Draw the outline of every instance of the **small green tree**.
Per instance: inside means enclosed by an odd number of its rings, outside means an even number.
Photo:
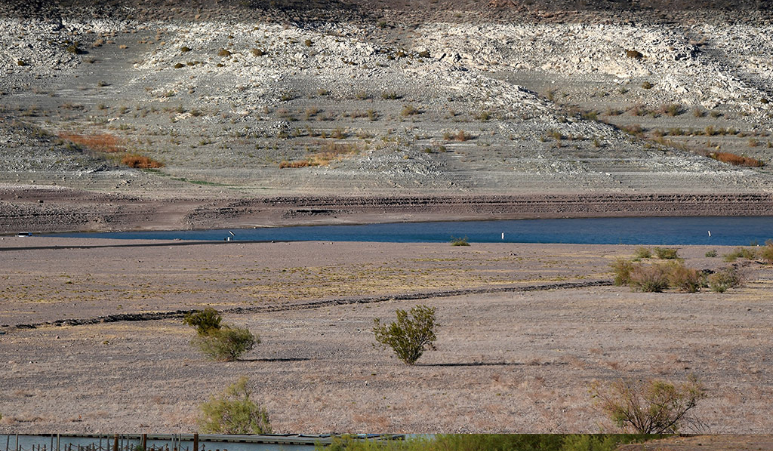
[[[669,287],[668,275],[670,271],[669,265],[658,264],[653,265],[634,265],[630,273],[629,284],[634,290],[645,292],[661,292]]]
[[[435,349],[434,343],[436,339],[435,331],[435,315],[436,309],[423,305],[419,305],[410,309],[410,319],[408,311],[396,309],[397,321],[384,325],[379,318],[374,319],[374,325],[373,330],[376,340],[382,348],[391,347],[400,360],[412,366],[421,356],[426,349]]]
[[[640,381],[620,380],[614,383],[606,390],[595,384],[590,391],[600,407],[620,429],[632,429],[639,434],[669,434],[678,433],[683,426],[700,424],[690,413],[696,406],[698,401],[706,397],[705,389],[694,375],[690,375],[687,382],[678,386],[660,380]]]
[[[767,240],[764,247],[760,250],[758,254],[767,264],[773,264],[773,240]]]
[[[711,290],[715,292],[722,293],[726,291],[730,288],[734,288],[740,286],[742,281],[740,275],[736,269],[732,267],[728,267],[720,269],[715,273],[708,276],[708,283]]]
[[[222,361],[235,361],[245,353],[253,349],[255,345],[261,343],[259,336],[252,333],[246,328],[243,328],[227,325],[219,329],[212,330],[208,335],[199,335],[192,340],[192,344],[198,348],[204,354],[213,360]]]
[[[615,286],[622,286],[630,284],[631,273],[633,270],[634,266],[632,262],[623,258],[618,258],[612,263],[610,265],[615,276],[614,281]]]
[[[654,250],[655,255],[660,259],[678,259],[678,250],[673,248],[665,248],[655,247]]]
[[[691,293],[699,291],[702,286],[704,286],[705,281],[704,274],[695,269],[685,267],[683,263],[678,263],[671,266],[668,276],[669,285],[679,289],[679,290]]]
[[[248,386],[248,381],[247,377],[241,377],[238,381],[227,388],[220,397],[211,396],[209,401],[204,403],[200,407],[201,412],[198,421],[201,432],[217,434],[268,434],[272,433],[268,412],[264,407],[249,398],[252,393]]]
[[[223,361],[235,361],[242,355],[252,349],[261,342],[259,336],[251,333],[248,329],[229,325],[221,325],[222,317],[214,308],[207,308],[202,311],[195,311],[186,315],[183,322],[197,329],[197,336],[191,341],[192,345],[198,348],[203,353],[214,360]]]
[[[208,307],[201,311],[194,311],[185,315],[183,322],[186,324],[197,328],[197,333],[200,335],[209,335],[212,331],[220,329],[222,318],[218,311],[210,307]]]

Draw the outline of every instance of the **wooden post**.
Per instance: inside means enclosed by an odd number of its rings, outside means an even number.
[[[119,435],[117,434],[115,434],[114,439],[113,451],[118,451],[119,445]]]
[[[146,451],[147,441],[147,434],[142,434],[141,443],[141,447],[143,451]]]
[[[198,442],[199,438],[198,433],[194,433],[193,438],[193,451],[199,451],[198,448]]]

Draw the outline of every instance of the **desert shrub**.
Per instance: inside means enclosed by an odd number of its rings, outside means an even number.
[[[302,168],[312,166],[318,166],[319,164],[309,160],[301,160],[289,162],[290,161],[283,160],[279,165],[280,170],[281,169],[289,168],[293,169]]]
[[[686,267],[682,264],[675,264],[670,269],[668,276],[669,285],[683,291],[691,293],[697,292],[704,284],[704,278],[702,273],[695,269]]]
[[[179,62],[174,65],[175,70],[176,69],[177,69],[185,67],[185,65],[181,63],[180,64]]]
[[[185,315],[183,322],[188,325],[197,328],[198,335],[207,335],[212,331],[221,329],[221,324],[222,318],[218,311],[210,307],[208,307],[203,310],[196,310]]]
[[[643,89],[647,90],[651,89],[654,85],[650,82],[648,81],[646,81],[642,83],[641,86]]]
[[[759,257],[763,259],[767,264],[773,264],[773,241],[768,240],[763,248],[758,251]]]
[[[80,47],[80,43],[76,41],[75,42],[71,42],[66,48],[65,50],[69,53],[74,54],[79,54],[83,53],[83,52]]]
[[[711,258],[716,257],[717,257],[718,254],[716,250],[710,250],[705,253],[705,257]]]
[[[307,47],[311,47],[313,45],[313,41],[311,39],[307,39],[304,41],[304,45]]]
[[[622,127],[622,130],[630,134],[635,136],[639,136],[643,135],[644,131],[644,130],[640,124],[630,124]]]
[[[672,117],[676,116],[682,113],[683,109],[681,104],[676,103],[673,103],[665,105],[660,109],[662,113]]]
[[[214,360],[223,361],[234,361],[261,342],[259,337],[245,328],[241,328],[229,325],[221,325],[222,317],[214,308],[207,308],[201,311],[195,311],[185,315],[183,322],[197,329],[197,336],[190,342],[204,354]]]
[[[435,315],[436,309],[423,305],[417,305],[408,312],[400,309],[396,310],[397,321],[385,325],[378,318],[374,319],[373,331],[377,342],[382,348],[391,347],[399,359],[409,365],[413,365],[422,355],[426,349],[435,349],[434,343],[436,339],[435,330]],[[411,318],[407,317],[410,313]]]
[[[698,426],[700,422],[691,415],[699,400],[706,398],[705,389],[694,375],[690,375],[687,382],[678,386],[661,380],[640,381],[620,380],[612,383],[608,388],[602,387],[597,383],[592,386],[591,393],[600,408],[621,429],[634,431],[640,434],[676,434],[685,426]]]
[[[272,433],[269,416],[266,409],[251,399],[251,391],[248,386],[248,381],[247,377],[241,377],[238,381],[227,388],[220,397],[211,396],[209,401],[204,403],[200,407],[200,414],[198,421],[201,432],[215,434],[268,434]]]
[[[653,249],[657,258],[662,259],[678,259],[678,250],[673,248],[663,248],[657,247]]]
[[[645,57],[642,55],[642,53],[637,50],[627,50],[625,51],[625,55],[629,58],[631,58],[639,60]]]
[[[427,50],[423,50],[418,53],[418,56],[421,58],[430,58],[430,52]]]
[[[180,49],[180,50],[182,53],[186,53],[191,51],[191,48],[187,46],[182,46]]]
[[[469,242],[467,237],[453,237],[452,235],[450,242],[452,246],[470,246]]]
[[[402,97],[400,95],[393,91],[389,91],[387,92],[383,92],[382,95],[382,99],[387,100],[394,100],[399,99]]]
[[[735,268],[729,267],[728,268],[724,268],[708,276],[708,283],[709,287],[712,291],[720,293],[724,292],[728,289],[740,286],[741,282],[741,276]]]
[[[255,345],[261,342],[259,337],[253,334],[246,328],[242,328],[226,325],[218,329],[212,329],[205,335],[199,335],[192,340],[192,344],[208,357],[217,361],[236,361],[240,356],[254,348]]]
[[[635,258],[643,259],[647,258],[651,258],[652,254],[651,250],[648,248],[641,246],[636,249],[635,254]]]
[[[670,270],[667,265],[659,264],[661,265],[634,265],[630,273],[629,284],[634,290],[645,292],[661,292],[669,287],[669,282],[668,277]]]
[[[127,166],[132,168],[145,169],[154,169],[163,167],[163,163],[152,159],[146,156],[135,154],[128,154],[121,159],[121,163]]]
[[[626,50],[626,57],[631,58],[639,60],[643,58],[643,54],[636,50]]]
[[[420,110],[409,104],[405,105],[401,111],[401,116],[405,117],[420,114]]]
[[[748,259],[749,260],[753,260],[757,258],[757,254],[754,249],[752,249],[741,247],[737,247],[734,251],[724,255],[723,258],[726,262],[733,262],[740,258]]]
[[[218,51],[218,56],[223,57],[227,57],[231,56],[231,52],[229,50],[222,48]]]
[[[252,48],[251,50],[251,54],[256,57],[264,56],[266,53],[264,50],[256,48]]]
[[[570,435],[554,434],[444,434],[431,437],[414,437],[398,440],[359,439],[348,435],[333,438],[331,446],[317,445],[314,450],[339,451],[442,451],[493,450],[542,451],[550,450],[571,451],[614,451],[622,444],[644,441],[650,438],[639,435],[609,434],[574,434]]]
[[[630,281],[630,277],[634,266],[632,262],[623,258],[619,258],[610,264],[615,277],[614,280],[614,285],[619,286],[629,285]]]

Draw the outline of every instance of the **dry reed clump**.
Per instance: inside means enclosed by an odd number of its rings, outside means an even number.
[[[121,159],[121,163],[127,166],[132,168],[143,169],[154,169],[163,167],[163,163],[152,159],[146,156],[141,155],[137,154],[127,154]]]
[[[120,140],[113,135],[107,134],[83,135],[63,132],[58,134],[59,138],[63,139],[99,152],[112,153],[122,152],[124,149]]]
[[[318,166],[319,164],[314,162],[310,160],[306,160],[292,161],[283,160],[279,165],[279,169],[292,168],[300,168],[312,166]]]
[[[760,160],[754,158],[741,156],[731,153],[727,152],[718,152],[709,154],[710,157],[716,160],[738,166],[753,167],[760,167],[764,166],[764,162]]]

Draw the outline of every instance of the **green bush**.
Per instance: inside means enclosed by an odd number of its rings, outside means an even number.
[[[738,247],[732,252],[723,256],[724,261],[729,262],[733,262],[740,258],[748,259],[749,260],[753,260],[757,258],[757,252],[753,249],[746,248],[742,247]]]
[[[758,251],[759,257],[763,259],[767,264],[773,264],[773,241],[768,240],[763,248]]]
[[[315,450],[340,451],[474,451],[482,450],[554,451],[614,451],[622,444],[643,441],[653,437],[638,435],[608,434],[589,434],[571,435],[549,434],[448,434],[431,437],[416,437],[400,440],[359,439],[346,435],[339,437],[334,437],[331,446],[317,445]]]
[[[374,325],[373,330],[376,340],[382,348],[391,347],[400,360],[412,366],[422,355],[426,349],[435,349],[434,343],[436,339],[435,330],[435,309],[424,305],[417,305],[410,310],[410,319],[406,310],[396,309],[397,321],[385,325],[378,318],[374,319]]]
[[[461,238],[454,237],[452,236],[450,242],[452,246],[470,246],[468,239],[466,236]]]
[[[619,428],[626,430],[632,430],[640,434],[672,434],[679,433],[683,426],[689,426],[699,424],[697,420],[691,416],[691,412],[700,400],[706,397],[705,391],[702,385],[694,375],[690,375],[687,382],[678,386],[659,380],[642,381],[622,380],[612,383],[609,388],[601,387],[599,383],[592,385],[591,392],[598,405]]]
[[[705,253],[705,257],[711,258],[716,257],[717,257],[718,254],[716,250],[710,250]]]
[[[77,55],[82,53],[82,51],[80,48],[80,43],[76,41],[71,43],[66,47],[66,51],[69,53]]]
[[[629,285],[630,281],[630,277],[634,266],[632,262],[623,258],[619,258],[612,263],[610,265],[615,276],[614,283],[616,286],[620,286]]]
[[[661,292],[669,287],[669,277],[670,268],[666,265],[634,265],[631,271],[629,285],[635,290],[645,292]]]
[[[387,100],[394,100],[399,99],[402,97],[400,95],[393,91],[389,91],[387,92],[383,92],[382,95],[382,99]]]
[[[735,268],[730,267],[721,269],[715,273],[708,276],[708,283],[709,287],[712,291],[720,293],[724,292],[728,289],[737,287],[741,285],[741,276]]]
[[[675,264],[670,269],[668,276],[669,285],[683,291],[691,293],[699,291],[704,285],[704,279],[703,274],[695,269],[685,267],[683,264]]]
[[[198,421],[201,432],[215,434],[272,434],[269,416],[265,408],[250,399],[251,392],[247,385],[249,380],[245,377],[241,377],[237,382],[227,388],[220,397],[211,396],[209,401],[200,406],[201,412]]]
[[[192,344],[198,348],[204,354],[214,360],[221,361],[235,361],[243,354],[253,349],[255,345],[261,342],[259,336],[253,334],[246,328],[241,328],[227,325],[217,329],[212,329],[207,335],[199,335],[192,340]]]
[[[678,250],[673,248],[663,248],[657,247],[653,249],[657,258],[662,259],[678,259]]]
[[[641,246],[636,249],[635,256],[635,258],[643,259],[647,258],[651,258],[652,254],[651,250],[648,248]]]
[[[222,318],[218,311],[213,308],[209,307],[201,311],[194,311],[185,315],[183,322],[188,325],[197,328],[197,333],[200,335],[208,335],[211,331],[220,329]]]
[[[240,356],[254,348],[255,345],[261,342],[259,336],[251,333],[248,329],[227,325],[221,325],[222,317],[214,308],[207,308],[202,311],[196,311],[189,313],[184,317],[183,322],[197,329],[197,336],[190,342],[203,353],[214,360],[223,361],[236,361]]]

